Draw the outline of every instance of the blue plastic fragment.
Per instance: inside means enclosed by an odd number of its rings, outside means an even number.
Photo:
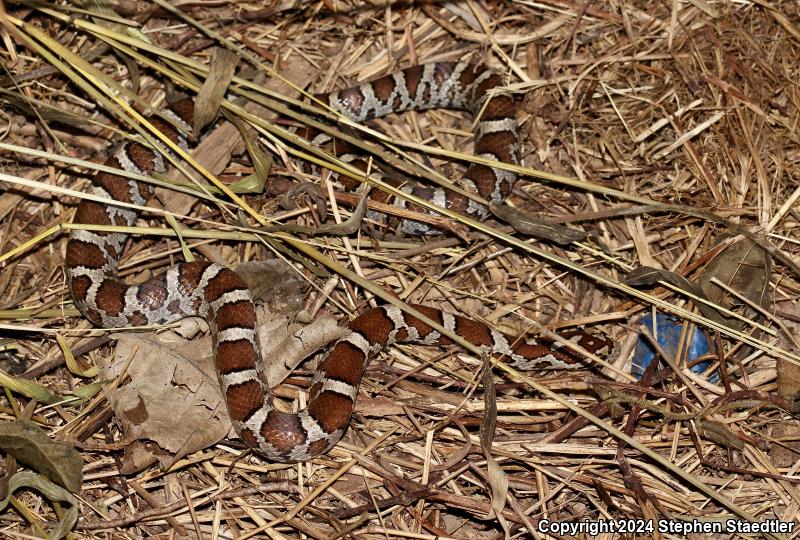
[[[672,316],[661,313],[656,313],[656,329],[654,333],[660,346],[670,358],[674,358],[677,353],[683,325],[682,321]],[[655,351],[644,336],[640,335],[637,341],[632,365],[631,372],[637,379],[641,379],[645,370],[652,362],[655,357]],[[699,328],[695,326],[686,355],[686,359],[689,364],[698,357],[708,354],[710,350],[709,343],[704,332]],[[640,325],[644,326],[652,331],[653,327],[653,318],[651,314],[645,314],[640,321]],[[702,373],[711,365],[711,361],[703,361],[690,368],[697,373]]]

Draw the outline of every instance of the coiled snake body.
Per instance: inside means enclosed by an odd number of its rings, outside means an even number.
[[[392,306],[371,309],[350,322],[350,333],[336,343],[321,363],[313,379],[307,409],[290,415],[273,407],[256,336],[256,313],[250,293],[241,278],[229,268],[209,262],[181,263],[142,284],[128,285],[116,278],[116,270],[127,235],[75,229],[68,240],[66,263],[70,289],[75,306],[93,323],[107,327],[168,323],[191,315],[207,319],[214,337],[214,355],[220,383],[233,425],[244,442],[273,461],[305,461],[330,449],[341,437],[349,423],[361,377],[370,358],[389,344],[403,342],[442,345],[452,342],[426,324]],[[500,161],[518,164],[519,145],[513,98],[505,92],[492,93],[501,83],[499,75],[480,65],[465,63],[438,63],[411,68],[366,84],[327,95],[330,106],[357,121],[411,109],[418,110],[438,107],[465,108],[480,118],[475,127],[475,154]],[[521,369],[574,366],[580,357],[534,340],[507,336],[474,321],[423,306],[413,307],[488,353],[505,356],[508,362]],[[488,200],[500,203],[512,189],[517,175],[475,163],[469,167],[462,182]],[[162,156],[140,143],[129,142],[119,145],[106,164],[126,170],[146,174],[164,171]],[[108,173],[99,173],[95,179],[92,193],[127,203],[144,204],[153,189],[149,185]],[[138,214],[130,208],[111,206],[83,199],[73,221],[84,224],[132,226]],[[482,219],[487,209],[467,198],[438,189],[416,188],[414,192],[436,203]],[[193,104],[186,99],[164,113],[185,129],[192,124]],[[185,144],[177,130],[163,119],[153,118],[152,123],[172,140]],[[587,350],[595,350],[604,345],[602,341],[577,331],[573,336]],[[403,228],[412,233],[427,233],[426,227],[409,221]]]

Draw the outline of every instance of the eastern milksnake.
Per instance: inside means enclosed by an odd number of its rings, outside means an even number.
[[[391,306],[371,309],[350,322],[350,333],[336,343],[321,363],[313,379],[307,409],[294,414],[282,412],[273,407],[256,337],[256,315],[250,293],[240,277],[227,267],[207,262],[181,263],[142,284],[129,286],[116,278],[116,270],[127,235],[74,229],[67,244],[66,267],[74,305],[93,323],[107,327],[168,323],[189,316],[201,316],[209,322],[214,338],[216,366],[232,423],[243,441],[272,461],[305,461],[334,447],[348,426],[361,377],[370,359],[384,347],[399,342],[444,345],[452,342],[421,321]],[[482,157],[518,164],[519,144],[513,98],[506,92],[491,93],[502,84],[499,75],[483,66],[465,63],[438,63],[411,68],[352,88],[327,95],[329,106],[358,121],[411,109],[417,110],[441,107],[469,109],[479,120],[475,127],[475,153]],[[559,349],[556,344],[505,335],[477,322],[424,306],[413,307],[488,353],[503,356],[512,366],[522,369],[576,366],[581,356]],[[516,174],[479,164],[470,164],[462,183],[486,199],[497,204],[507,196],[516,180]],[[99,173],[94,180],[93,194],[142,206],[152,193],[152,186],[109,173]],[[162,156],[138,142],[124,142],[116,148],[106,165],[144,174],[164,171]],[[73,221],[84,224],[132,226],[138,214],[129,208],[106,205],[83,199]],[[438,189],[416,188],[414,192],[438,204],[480,219],[486,217],[486,208],[467,198]],[[185,131],[192,123],[193,103],[185,99],[164,112]],[[178,129],[155,116],[150,121],[174,142],[186,145]],[[571,336],[587,350],[596,351],[607,343],[577,331]],[[425,227],[410,221],[403,226],[409,233],[427,233]]]

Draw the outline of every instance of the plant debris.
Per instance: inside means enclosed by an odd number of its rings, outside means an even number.
[[[637,537],[671,538],[706,525],[727,536],[759,529],[774,538],[793,538],[800,527],[797,370],[800,275],[800,131],[800,5],[795,2],[573,2],[569,0],[380,3],[350,1],[153,2],[7,3],[0,7],[0,101],[0,352],[12,351],[26,372],[2,379],[0,433],[32,423],[48,435],[33,446],[67,448],[83,472],[67,481],[4,446],[0,536],[69,534],[76,539],[119,537],[266,538],[506,538],[576,536],[580,527],[635,525]],[[301,465],[265,463],[229,434],[214,375],[188,363],[211,355],[208,339],[123,332],[111,339],[77,315],[65,285],[62,253],[74,208],[114,142],[130,136],[166,146],[142,126],[167,102],[202,90],[210,136],[192,153],[181,152],[125,249],[119,273],[132,282],[160,272],[189,254],[230,265],[281,258],[281,272],[250,270],[252,281],[271,282],[258,294],[287,308],[268,333],[281,333],[278,352],[306,362],[281,367],[278,406],[291,411],[304,405],[315,365],[313,351],[336,334],[336,323],[384,301],[427,304],[478,319],[509,333],[537,335],[582,328],[615,341],[615,351],[576,370],[520,373],[457,348],[391,347],[369,366],[348,432],[331,452]],[[396,209],[370,200],[365,212],[325,166],[358,185],[365,177],[290,132],[299,125],[319,126],[369,154],[370,171],[395,169],[407,180],[451,184],[472,156],[472,117],[449,109],[415,112],[369,121],[365,131],[317,110],[302,95],[330,91],[420,63],[468,59],[485,62],[504,74],[517,100],[522,149],[521,178],[501,212],[517,230],[492,218],[483,223],[425,215],[444,232],[438,237],[403,237],[372,213]],[[702,327],[713,346],[701,374],[680,354],[649,363],[638,381],[630,371],[643,316],[657,311]],[[116,357],[117,369],[91,378],[92,366],[107,366]],[[79,495],[52,491],[43,476]],[[285,193],[314,194],[285,204]],[[153,389],[183,392],[153,398]],[[298,322],[319,324],[306,335]],[[14,491],[20,478],[34,489]],[[206,415],[189,421],[188,408]]]

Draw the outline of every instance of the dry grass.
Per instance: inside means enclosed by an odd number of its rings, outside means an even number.
[[[90,327],[71,306],[62,268],[65,234],[60,234],[88,180],[83,167],[97,161],[119,132],[148,134],[132,111],[163,104],[165,78],[194,90],[217,46],[223,43],[266,73],[270,90],[298,96],[277,74],[313,91],[328,90],[414,64],[472,56],[508,73],[510,86],[518,95],[525,173],[510,202],[540,218],[582,229],[608,248],[606,254],[591,242],[563,245],[511,237],[503,224],[458,224],[459,237],[376,239],[323,237],[307,243],[284,236],[283,245],[348,278],[327,281],[298,266],[319,287],[308,301],[342,315],[360,310],[373,295],[444,307],[516,332],[586,326],[615,340],[615,352],[590,370],[523,374],[494,369],[495,402],[484,403],[477,366],[461,349],[393,348],[373,363],[362,386],[355,418],[342,443],[329,454],[303,465],[273,466],[241,451],[235,440],[193,454],[166,471],[153,467],[122,477],[125,441],[103,396],[45,408],[10,390],[0,409],[5,421],[31,417],[63,440],[78,441],[86,466],[75,538],[181,536],[248,538],[435,538],[546,537],[536,529],[543,518],[555,522],[613,519],[794,520],[799,508],[797,435],[790,403],[797,391],[793,365],[799,358],[792,335],[797,323],[800,168],[800,8],[796,2],[573,2],[569,0],[395,5],[327,0],[293,10],[293,2],[185,4],[180,18],[167,3],[120,3],[120,19],[144,22],[124,43],[120,31],[63,11],[11,5],[3,37],[5,102],[29,107],[2,106],[0,195],[0,345],[28,362],[27,375],[60,394],[96,381],[76,377],[66,367],[56,331],[88,366],[114,353],[106,338],[86,337]],[[686,295],[662,284],[645,292],[622,284],[626,271],[641,265],[664,269],[696,282],[706,275],[727,234],[771,244],[772,266],[767,266],[766,332],[746,323],[736,331],[707,318]],[[185,241],[203,255],[233,263],[271,256],[269,247],[248,232],[229,227],[237,210],[254,224],[263,215],[313,226],[312,212],[280,212],[274,197],[261,194],[221,203],[168,196],[166,210],[181,218]],[[721,379],[710,380],[678,367],[663,367],[639,384],[628,374],[640,320],[655,305],[719,331]],[[470,156],[469,119],[449,110],[375,120],[370,127],[387,135],[382,140],[361,134],[376,154],[430,179],[424,164],[454,179],[459,165],[419,151],[425,144]],[[291,145],[271,122],[280,106],[240,81],[237,92],[260,99],[263,109],[230,111],[255,126],[276,156],[272,174],[281,179],[303,178],[292,155],[315,150]],[[154,228],[132,242],[122,263],[126,276],[158,271],[173,263],[181,247],[162,230],[164,213],[152,215]],[[21,491],[0,518],[3,536],[40,535],[57,517],[48,501]],[[105,34],[112,49],[136,54],[140,102],[132,108],[84,82],[91,73],[130,89],[129,70],[102,42]],[[209,179],[236,180],[254,171],[246,155],[206,164]],[[482,453],[478,427],[484,417],[497,416],[491,462]],[[68,165],[6,145],[14,145],[80,159]],[[346,196],[331,198],[344,220],[351,209]],[[61,46],[79,56],[47,57]],[[503,476],[509,491],[491,496]],[[299,376],[293,388],[307,388],[310,377]]]

